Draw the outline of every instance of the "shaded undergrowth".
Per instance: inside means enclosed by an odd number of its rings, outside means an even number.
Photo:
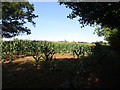
[[[34,66],[35,62],[31,61],[27,61],[23,63],[22,64],[17,62],[13,63],[6,64],[5,62],[3,65],[3,88],[46,88],[60,88],[58,87],[66,88],[64,87],[73,88],[110,88],[110,87],[114,88],[119,87],[119,80],[120,72],[119,74],[120,64],[120,56],[115,53],[116,52],[110,51],[104,51],[103,47],[102,47],[98,45],[98,47],[96,46],[97,49],[95,50],[91,56],[89,56],[77,59],[73,58],[67,59],[68,58],[60,59],[55,59],[48,62],[47,63],[47,69],[45,66],[46,61],[40,61],[37,68]]]

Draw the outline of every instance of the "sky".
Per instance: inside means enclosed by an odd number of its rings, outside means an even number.
[[[39,16],[35,19],[34,20],[36,23],[36,27],[29,23],[26,24],[27,27],[31,29],[31,34],[29,35],[24,35],[16,36],[15,38],[26,40],[39,40],[56,41],[66,41],[64,40],[71,42],[75,41],[76,42],[89,42],[104,41],[104,37],[98,37],[97,34],[93,34],[95,27],[85,26],[87,27],[81,28],[80,22],[79,24],[78,19],[79,18],[71,19],[67,18],[67,17],[71,12],[71,10],[67,8],[63,5],[59,5],[59,3],[55,2],[31,2],[29,3],[34,4],[35,9],[34,14],[35,14]],[[2,40],[11,40],[9,39],[5,39],[5,38]],[[13,39],[12,37],[11,41]]]

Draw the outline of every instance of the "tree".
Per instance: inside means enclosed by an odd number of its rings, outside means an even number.
[[[119,28],[120,30],[120,24],[119,26],[120,20],[120,3],[116,2],[112,3],[114,2],[106,3],[108,2],[103,3],[102,1],[102,3],[98,2],[89,2],[91,3],[86,2],[80,3],[82,2],[71,2],[73,3],[67,2],[60,2],[60,4],[63,4],[68,8],[72,9],[72,13],[70,14],[69,14],[68,18],[72,19],[78,17],[79,17],[79,21],[81,25],[82,24],[83,26],[87,25],[91,25],[98,24],[102,26],[114,28]]]
[[[108,41],[108,43],[110,43],[113,49],[120,54],[120,52],[118,48],[119,48],[120,44],[120,30],[119,29],[115,29],[111,30],[110,28],[106,27],[101,27],[103,28],[98,28],[94,31],[99,35],[97,36],[104,36],[104,39]]]
[[[120,45],[120,2],[103,2],[105,3],[101,2],[89,2],[91,3],[86,2],[80,3],[82,2],[60,2],[60,4],[62,4],[66,6],[68,8],[72,9],[71,15],[70,13],[68,17],[68,18],[72,19],[78,17],[79,17],[79,20],[78,20],[82,26],[83,27],[88,25],[92,26],[96,25],[100,25],[102,27],[100,28],[98,29],[100,30],[97,30],[98,35],[103,36],[101,35],[105,36],[105,39],[109,41],[110,44],[115,50],[116,51],[120,53],[120,51],[118,49]]]
[[[22,33],[31,34],[31,31],[28,27],[24,26],[27,22],[32,23],[35,27],[35,22],[32,20],[37,17],[39,17],[37,15],[33,14],[34,9],[34,5],[29,3],[30,2],[2,2],[2,37],[5,38],[12,38],[12,37],[20,35]]]
[[[119,33],[118,29],[114,29],[112,30],[108,27],[104,27],[100,28],[101,27],[97,28],[96,28],[94,33],[97,33],[98,36],[104,36],[104,39],[108,41],[110,41],[109,38],[114,34]]]

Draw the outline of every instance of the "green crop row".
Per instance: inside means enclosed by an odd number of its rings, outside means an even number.
[[[103,51],[102,50],[107,50],[106,49],[108,48],[106,48],[107,46],[103,49],[103,45],[102,48],[102,49],[101,48],[101,46],[98,45],[97,47],[94,45],[85,44],[73,43],[65,43],[67,42],[63,43],[54,42],[46,41],[41,41],[25,40],[15,40],[11,41],[2,41],[1,45],[2,47],[2,53],[3,59],[6,55],[10,54],[15,55],[30,55],[32,56],[37,60],[41,58],[44,58],[46,60],[51,60],[53,56],[53,55],[58,53],[60,54],[67,53],[71,53],[78,58],[84,57],[85,55],[89,56],[87,55],[93,55],[91,54],[96,53],[96,57],[98,53],[98,55],[101,55],[105,52]],[[101,52],[100,50],[101,49]],[[102,54],[99,54],[100,53]]]
[[[72,53],[74,49],[75,50],[77,50],[80,48],[78,47],[83,47],[86,51],[89,50],[90,52],[90,48],[93,46],[89,45],[83,45],[76,43],[58,43],[46,41],[37,41],[23,40],[16,40],[12,41],[2,41],[2,53],[7,53],[11,52],[11,53],[19,55],[17,54],[24,54],[26,52],[38,52],[43,51],[43,50],[46,46],[50,49],[54,49],[55,53]]]

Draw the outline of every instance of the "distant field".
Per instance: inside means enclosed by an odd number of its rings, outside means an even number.
[[[94,44],[88,43],[84,43],[72,42],[56,42],[52,41],[52,42],[57,43],[68,44],[66,43],[71,44],[75,44],[88,45],[96,45]]]

